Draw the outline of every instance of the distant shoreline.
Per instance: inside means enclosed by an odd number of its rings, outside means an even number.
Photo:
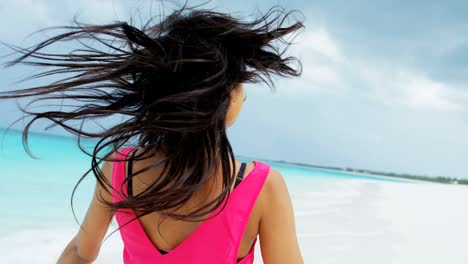
[[[401,179],[422,181],[438,183],[449,184],[453,184],[468,185],[468,179],[463,179],[440,176],[435,177],[419,175],[407,174],[388,172],[375,171],[364,169],[359,169],[346,167],[346,168],[330,166],[316,165],[298,162],[290,162],[282,160],[276,160],[262,159],[267,162],[271,162],[281,164],[315,168],[343,172],[359,175],[368,176],[376,176],[397,179]],[[253,159],[245,156],[239,156],[239,157],[249,159]]]

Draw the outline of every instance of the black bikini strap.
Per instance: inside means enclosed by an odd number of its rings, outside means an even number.
[[[237,186],[242,180],[244,176],[244,174],[246,167],[246,163],[241,163],[241,166],[237,175],[235,184],[234,188],[238,187]]]
[[[129,197],[133,196],[133,187],[131,173],[132,175],[132,169],[134,156],[136,152],[136,151],[137,150],[133,151],[129,160],[128,159],[127,170],[127,192]]]

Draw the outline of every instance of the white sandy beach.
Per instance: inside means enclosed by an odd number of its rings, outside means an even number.
[[[323,183],[319,190],[294,194],[298,213],[297,218],[298,230],[305,260],[305,263],[392,263],[398,264],[408,263],[467,263],[468,255],[466,248],[468,244],[468,212],[465,208],[468,200],[468,188],[464,186],[448,185],[429,183],[409,183],[405,184],[375,181],[342,181]]]
[[[434,264],[446,263],[455,264],[466,264],[468,257],[468,212],[466,205],[468,198],[468,188],[463,186],[428,183],[398,183],[368,180],[340,180],[338,181],[314,181],[313,185],[289,184],[296,213],[297,229],[305,263],[329,264],[334,263],[359,263]],[[61,250],[76,231],[76,227],[64,230],[39,229],[24,230],[0,238],[0,263],[54,263]],[[121,256],[122,245],[119,235],[114,235],[104,245],[96,263],[109,264],[122,263]],[[256,251],[256,263],[262,263],[258,245]],[[307,186],[307,191],[300,188]]]

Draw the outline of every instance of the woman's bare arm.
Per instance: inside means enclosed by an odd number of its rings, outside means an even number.
[[[107,193],[99,183],[97,183],[92,201],[89,207],[78,234],[73,238],[64,250],[57,263],[60,264],[85,264],[92,263],[97,258],[103,238],[106,233],[113,216],[111,210],[101,203],[98,199],[98,195],[101,194],[106,201],[111,201],[111,195]],[[112,170],[111,163],[105,161],[101,169],[102,172],[107,179],[111,182]]]
[[[272,168],[260,196],[262,202],[260,224],[259,229],[260,243],[263,260],[265,264],[304,264],[297,238],[295,224],[294,214],[291,199],[285,182],[281,174]]]

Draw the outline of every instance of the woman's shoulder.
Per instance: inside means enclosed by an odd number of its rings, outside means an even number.
[[[289,199],[289,193],[286,182],[283,175],[277,170],[273,167],[265,163],[262,163],[269,167],[268,174],[265,181],[264,185],[259,195],[259,201],[265,213],[261,213],[264,215],[269,213],[267,213],[270,209],[280,207],[284,200],[285,199]]]
[[[246,176],[250,175],[254,170],[261,171],[265,173],[266,173],[266,177],[263,189],[267,189],[267,191],[272,192],[278,191],[279,187],[280,189],[282,185],[285,185],[285,183],[283,175],[277,170],[266,162],[254,160],[254,161],[247,163],[247,171]]]
[[[265,165],[269,167],[269,169],[268,174],[263,189],[270,195],[274,195],[285,190],[286,186],[286,183],[282,174],[277,170],[273,167],[267,164]]]

